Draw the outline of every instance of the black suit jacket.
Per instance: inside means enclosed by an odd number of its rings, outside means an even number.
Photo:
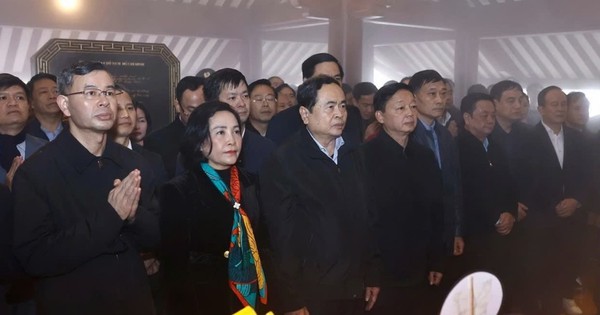
[[[33,117],[29,122],[26,127],[27,131],[27,133],[35,137],[49,141],[49,140],[45,132],[41,129],[41,125],[37,118]],[[63,127],[63,131],[68,130],[69,127],[68,123],[64,122],[62,123]]]
[[[36,284],[36,302],[41,314],[80,314],[84,309],[86,314],[153,314],[152,297],[139,251],[152,251],[159,242],[158,211],[154,198],[155,180],[153,176],[142,176],[140,201],[133,221],[123,221],[108,201],[109,192],[114,186],[114,179],[124,179],[133,169],[139,169],[142,174],[154,174],[146,162],[139,154],[108,140],[101,157],[94,156],[67,131],[39,150],[19,167],[14,178],[13,191],[15,201],[14,222],[14,248],[17,257],[28,274],[39,279]]]
[[[540,121],[534,128],[531,141],[529,145],[528,166],[529,171],[528,175],[533,182],[528,191],[525,203],[529,208],[528,215],[523,224],[539,227],[545,227],[554,226],[565,220],[558,217],[555,211],[556,205],[565,198],[573,198],[582,203],[585,201],[586,188],[589,180],[590,161],[587,157],[585,144],[580,133],[563,125],[564,135],[564,154],[563,167],[561,167],[548,133]],[[566,221],[575,219],[581,214],[577,210],[575,215]]]
[[[255,175],[259,173],[265,163],[275,149],[275,145],[271,140],[266,138],[255,132],[245,130],[242,142],[242,150],[238,160],[238,165],[245,169],[248,172]]]
[[[154,172],[155,178],[156,176],[158,186],[162,185],[162,184],[168,180],[167,175],[163,160],[159,154],[152,152],[137,144],[132,142],[132,150],[140,154],[150,165]]]
[[[442,236],[443,227],[442,181],[440,171],[434,156],[430,150],[410,139],[405,149],[382,130],[376,138],[363,145],[362,149],[364,152],[368,174],[369,199],[371,204],[375,205],[377,217],[377,237],[384,269],[382,279],[384,286],[407,286],[425,284],[429,270],[442,272],[443,242]]]
[[[503,212],[509,212],[517,219],[517,201],[514,182],[510,174],[508,162],[503,150],[491,139],[486,152],[482,142],[466,130],[462,130],[457,139],[461,167],[464,202],[464,235],[466,239],[477,238],[482,235],[496,233],[495,224]]]
[[[296,310],[307,305],[308,300],[350,299],[363,295],[365,285],[374,286],[378,285],[373,212],[368,206],[364,163],[358,151],[347,145],[340,147],[337,165],[320,150],[306,129],[301,128],[276,150],[260,175],[261,199],[265,218],[267,223],[279,288],[277,293],[281,295],[281,305],[284,311]]]
[[[460,176],[460,163],[458,157],[458,150],[455,142],[452,136],[447,129],[437,122],[433,128],[438,138],[441,161],[441,167],[443,186],[444,220],[444,238],[448,252],[452,254],[454,239],[455,236],[462,236],[463,209],[462,188]],[[415,129],[411,135],[411,139],[425,147],[429,148],[427,131],[423,123],[419,120]]]
[[[176,170],[177,158],[182,140],[185,133],[185,126],[178,117],[174,121],[165,127],[150,134],[144,140],[144,148],[150,151],[158,153],[162,157],[167,173],[169,179],[175,176]]]
[[[162,211],[160,221],[162,240],[162,270],[164,271],[167,306],[168,313],[173,315],[186,314],[230,314],[242,308],[228,285],[228,261],[224,256],[224,251],[228,251],[233,221],[233,209],[231,204],[218,190],[202,170],[199,168],[193,171],[187,171],[183,174],[172,179],[160,189],[160,202]],[[253,225],[259,220],[258,206],[255,187],[251,178],[240,171],[242,206],[248,215]]]

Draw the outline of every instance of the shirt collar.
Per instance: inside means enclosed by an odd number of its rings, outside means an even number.
[[[431,131],[434,130],[436,124],[436,120],[433,120],[432,124],[430,125],[429,126],[426,122],[419,118],[419,120],[425,128],[427,131]]]
[[[40,129],[45,133],[49,140],[50,141],[54,140],[57,136],[59,134],[63,131],[64,127],[62,123],[59,123],[57,128],[53,131],[49,130],[45,128],[40,124]]]
[[[487,137],[485,138],[484,138],[483,142],[483,146],[486,152],[488,151],[489,143],[489,141]]]
[[[563,128],[561,124],[561,128],[558,134],[555,133],[553,129],[552,129],[542,121],[541,122],[542,124],[549,135],[552,135],[560,137],[563,135],[564,128]]]
[[[313,135],[307,127],[307,129],[308,133],[317,145],[321,152],[322,152],[328,157],[333,160],[337,165],[338,161],[338,156],[339,150],[345,143],[342,136],[337,137],[335,140],[335,145],[334,152],[332,156],[330,156],[326,148],[319,143]]]

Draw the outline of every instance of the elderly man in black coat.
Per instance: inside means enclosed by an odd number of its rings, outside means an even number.
[[[465,125],[457,138],[457,143],[459,151],[464,201],[464,209],[465,267],[470,271],[485,270],[496,274],[503,283],[505,290],[505,297],[509,297],[513,287],[510,269],[511,265],[510,244],[508,236],[511,232],[517,215],[517,200],[514,183],[509,171],[508,161],[501,147],[488,138],[495,126],[495,109],[492,97],[486,94],[474,93],[468,95],[462,99],[461,108]],[[505,298],[506,303],[511,299]]]
[[[368,209],[364,163],[357,151],[345,144],[342,135],[346,119],[346,105],[345,96],[338,82],[332,77],[320,76],[307,80],[299,89],[300,115],[306,127],[299,130],[278,148],[260,175],[262,205],[270,235],[276,277],[270,279],[278,288],[271,297],[277,300],[284,314],[363,314],[364,308],[371,309],[375,303],[379,290],[373,226],[373,216]]]
[[[414,130],[417,122],[417,114],[412,88],[402,83],[395,83],[383,87],[375,94],[374,103],[376,120],[382,124],[382,131],[372,140],[362,147],[366,161],[370,203],[375,205],[377,217],[377,243],[380,249],[383,264],[382,289],[377,303],[371,312],[375,314],[439,314],[439,305],[431,302],[433,292],[429,286],[438,284],[442,277],[442,259],[444,255],[443,228],[442,181],[441,174],[432,151],[409,138],[409,134]]]

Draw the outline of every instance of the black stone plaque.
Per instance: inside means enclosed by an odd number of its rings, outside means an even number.
[[[64,69],[77,62],[85,60],[96,61],[103,63],[114,77],[116,82],[125,86],[131,93],[134,98],[144,104],[150,112],[153,124],[152,129],[157,130],[171,122],[176,113],[173,106],[175,98],[175,88],[180,78],[180,64],[176,57],[165,44],[119,42],[111,41],[79,40],[68,39],[51,39],[32,57],[36,73],[42,72],[51,73],[57,75]]]

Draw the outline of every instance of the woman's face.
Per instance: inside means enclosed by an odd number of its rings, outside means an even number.
[[[296,103],[296,97],[295,92],[290,88],[286,87],[279,91],[279,92],[277,96],[277,112],[280,112],[286,109],[295,105]]]
[[[208,164],[216,170],[221,170],[228,169],[236,163],[240,153],[242,145],[242,140],[240,127],[235,117],[231,112],[225,111],[218,111],[209,120],[209,133],[210,141],[205,141],[201,148],[203,155],[208,159]]]
[[[148,125],[144,111],[138,108],[139,109],[136,109],[137,118],[134,129],[130,136],[131,138],[134,142],[138,142],[142,141],[145,137],[147,132]]]

